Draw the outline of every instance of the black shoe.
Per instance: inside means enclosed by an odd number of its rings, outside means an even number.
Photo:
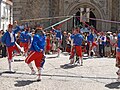
[[[37,79],[37,82],[41,81],[41,79]]]

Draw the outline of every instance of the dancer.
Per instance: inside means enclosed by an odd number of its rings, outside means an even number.
[[[78,63],[82,66],[83,65],[82,54],[82,46],[81,48],[82,45],[83,37],[80,33],[79,28],[77,28],[75,29],[74,42],[73,41],[75,49],[76,54],[78,57],[79,58]]]
[[[79,58],[77,62],[82,66],[83,65],[82,54],[82,49],[81,45],[82,47],[83,36],[80,34],[79,29],[80,28],[75,28],[77,29],[74,29],[73,44],[72,52],[70,58],[74,56],[76,55],[74,54],[76,54],[78,58]],[[72,61],[71,59],[71,64],[75,63],[74,62],[74,58]],[[76,62],[76,61],[75,60],[75,62]]]
[[[60,29],[56,30],[56,29],[52,27],[53,32],[57,33],[56,34],[56,39],[57,41],[56,46],[58,54],[58,58],[60,54],[60,48],[62,40],[62,34]]]
[[[17,22],[15,22],[16,27],[17,28],[13,29],[13,25],[9,24],[8,27],[7,33],[6,31],[2,38],[2,42],[6,45],[7,49],[8,57],[9,71],[11,72],[15,72],[12,70],[12,65],[11,64],[13,60],[12,59],[13,56],[12,55],[13,51],[18,51],[16,52],[20,53],[20,51],[16,44],[16,39],[15,34],[20,30],[21,30],[19,26],[18,27]]]
[[[89,37],[88,41],[89,51],[89,57],[93,56],[93,52],[92,52],[94,45],[93,41],[94,43],[94,30],[91,30],[91,32],[88,37]]]
[[[118,67],[118,71],[116,72],[118,76],[118,77],[117,81],[120,82],[120,32],[118,35],[118,40],[116,53],[116,67]]]
[[[29,32],[31,30],[29,28],[25,28],[25,31],[21,32],[20,37],[20,46],[24,48],[24,56],[27,56],[27,54],[31,41],[31,36]]]
[[[41,81],[41,72],[42,62],[44,61],[42,61],[44,57],[44,53],[45,43],[45,36],[43,31],[42,28],[38,27],[40,28],[36,28],[35,35],[34,35],[32,43],[30,49],[30,53],[26,59],[25,60],[26,64],[27,63],[31,70],[32,71],[31,74],[35,74],[35,71],[33,67],[31,62],[34,60],[35,62],[35,64],[38,70],[38,77],[37,81]]]

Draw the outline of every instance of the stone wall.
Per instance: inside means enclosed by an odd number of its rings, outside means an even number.
[[[48,17],[49,15],[49,0],[13,0],[14,4],[13,11],[14,9],[14,20],[31,19],[34,18]]]
[[[88,7],[92,7],[96,10],[93,11],[97,18],[109,20],[114,20],[119,21],[120,13],[120,1],[118,0],[13,0],[13,6],[14,16],[14,20],[30,19],[35,18],[48,17],[52,17],[62,15],[67,15],[71,14],[71,15],[75,13],[75,8],[78,7],[82,7],[86,5],[90,6]],[[97,22],[98,28],[96,29],[103,30],[108,30],[115,29],[113,30],[120,28],[120,25],[111,23],[99,22]],[[61,20],[59,19],[54,19],[50,21],[46,21],[46,22],[55,23],[55,22]],[[68,28],[67,25],[65,25],[66,29]]]

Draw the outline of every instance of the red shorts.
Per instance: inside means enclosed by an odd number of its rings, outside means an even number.
[[[75,51],[74,53],[75,47],[72,47],[71,54],[69,59],[72,59],[74,57]]]
[[[81,57],[82,59],[82,47],[80,46],[75,46],[75,48],[77,56]]]
[[[16,52],[20,53],[20,51],[16,45],[8,47],[7,47],[8,59],[8,60],[12,60],[12,55],[13,51],[18,51]]]
[[[97,47],[97,43],[96,42],[92,42],[92,45],[90,47],[90,42],[88,42],[88,45],[90,48],[91,51],[93,48],[93,47]]]
[[[20,46],[23,47],[25,52],[29,51],[28,50],[29,43],[28,45],[28,43],[24,43],[20,42]]]
[[[116,65],[119,69],[120,67],[120,52],[116,52]]]
[[[25,60],[26,63],[29,64],[34,60],[36,67],[40,67],[42,60],[43,56],[44,56],[42,52],[31,51],[27,58]]]

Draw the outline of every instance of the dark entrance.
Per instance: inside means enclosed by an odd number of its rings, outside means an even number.
[[[74,25],[77,26],[82,27],[83,25],[81,21],[80,23],[80,12],[78,11],[75,16],[76,16],[73,21],[73,27]],[[96,21],[94,20],[89,20],[89,22],[85,22],[91,26],[94,26],[92,27],[96,28]],[[96,18],[93,12],[91,10],[90,12],[90,16],[88,17],[92,18]],[[77,16],[78,16],[78,17],[77,18]],[[87,27],[87,26],[86,25],[86,27]]]
[[[95,29],[96,27],[96,20],[89,20],[89,25],[94,27]],[[90,13],[90,18],[96,18],[93,12],[91,10]]]

